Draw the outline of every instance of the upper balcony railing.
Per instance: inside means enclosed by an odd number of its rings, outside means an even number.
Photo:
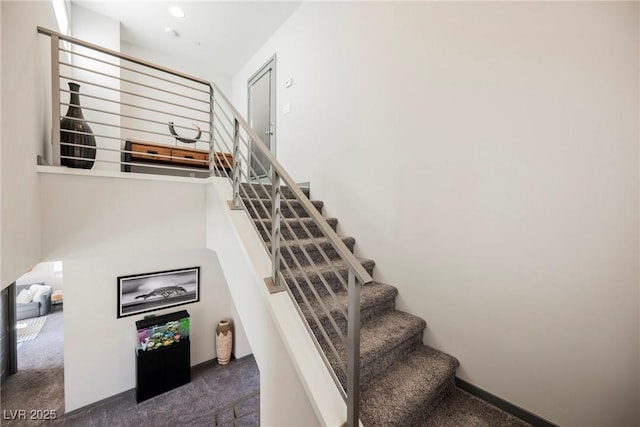
[[[233,191],[232,208],[268,214],[253,215],[255,228],[265,239],[265,247],[271,257],[272,274],[267,280],[273,289],[286,291],[293,297],[293,288],[303,300],[295,305],[302,315],[302,306],[312,320],[305,322],[338,387],[347,402],[347,425],[358,426],[360,393],[360,286],[372,281],[371,277],[235,108],[214,83],[39,27],[38,32],[51,37],[52,137],[48,162],[55,166],[197,177],[224,176],[229,178]],[[312,330],[318,331],[339,363],[340,377],[346,378],[346,391],[338,379]],[[302,285],[323,287],[322,293],[333,295],[341,319],[335,318],[314,288],[309,296],[302,291]],[[288,232],[301,249],[304,263],[313,266],[313,273],[322,284],[312,284],[312,279],[289,244],[284,244],[282,231]],[[320,245],[301,215],[291,206],[297,203],[330,245]],[[348,291],[348,305],[344,307],[328,284],[331,276]],[[348,274],[344,277],[330,261],[329,250],[347,266]],[[345,361],[328,338],[338,335],[347,351]],[[309,253],[312,249],[320,253],[323,270]],[[282,207],[294,215],[282,221]],[[343,320],[347,321],[346,337],[338,325]],[[251,156],[259,153],[261,162],[251,162]],[[313,248],[300,244],[303,239],[312,242]],[[319,317],[329,318],[328,330]],[[293,230],[294,225],[303,232],[303,237]]]

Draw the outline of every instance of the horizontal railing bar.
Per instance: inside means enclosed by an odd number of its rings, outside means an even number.
[[[219,109],[222,112],[229,123],[233,123],[233,121],[229,116],[224,110],[224,109],[220,104],[214,96],[214,100],[215,104],[219,106]],[[219,111],[218,110],[214,110],[217,111]]]
[[[222,128],[231,140],[233,140],[233,138],[230,133],[230,132],[227,128],[223,123],[219,123],[222,121],[216,112],[214,112],[214,118],[217,119],[217,125],[213,128]],[[229,121],[229,125],[232,125],[231,121],[230,123]]]
[[[233,153],[233,150],[229,148],[229,145],[225,144],[224,143],[224,148],[228,150],[229,151],[222,151],[222,153]],[[215,149],[215,128],[214,131],[214,140],[213,144],[214,144],[213,148]],[[225,157],[225,161],[228,165],[229,164],[229,160],[226,159],[226,157]],[[235,159],[232,160],[235,161]],[[233,166],[233,164],[230,165]],[[223,140],[222,142],[224,142]],[[219,143],[218,145],[220,145]]]
[[[118,104],[121,106],[125,106],[139,109],[151,112],[169,115],[169,113],[165,111],[149,108],[127,103],[90,94],[84,93],[79,94],[84,98],[90,98]],[[208,124],[208,120],[199,119],[187,116],[176,114],[171,113],[171,116],[178,117],[203,123]],[[70,93],[75,93],[67,89],[60,89],[60,92]],[[83,106],[82,108],[88,108]],[[206,131],[207,133],[210,131]]]
[[[84,132],[77,131],[71,130],[64,130],[60,132],[82,135],[92,135],[97,137],[125,142],[131,138],[125,138],[106,135]],[[123,152],[128,153],[134,153],[126,150],[118,150],[100,147],[99,146],[98,150],[111,150]],[[184,147],[168,145],[166,146],[169,148],[183,149],[189,147]],[[81,146],[87,148],[83,145],[61,142],[63,144]],[[159,157],[169,157],[171,156],[156,155],[155,153],[154,156]],[[191,162],[195,162],[197,159],[187,159]]]
[[[245,175],[247,179],[247,184],[251,184],[251,175],[252,171],[255,175],[255,170],[249,163],[246,157],[243,153],[239,151],[238,153],[240,158],[244,160],[247,165],[247,171]],[[258,180],[257,183],[265,193],[265,194],[270,195],[270,192],[266,188],[262,181]],[[249,185],[253,191],[254,195],[257,199],[262,200],[257,191],[255,190],[254,185]],[[270,216],[270,210],[266,209],[263,204],[263,207],[268,213]],[[267,177],[271,186],[273,184],[271,179]],[[273,204],[273,201],[270,196],[269,199]],[[263,169],[264,171],[264,166],[260,165]]]
[[[62,40],[100,52],[140,65],[176,76],[199,83],[209,86],[210,83],[206,80],[196,77],[148,62],[132,56],[128,55],[90,43],[81,40],[73,37],[38,26],[37,30],[38,33],[50,36],[55,35]]]
[[[290,189],[294,195],[306,208],[314,220],[331,242],[336,250],[347,263],[352,267],[354,274],[362,285],[374,281],[368,273],[333,230],[326,221],[317,211],[308,209],[312,206],[308,199],[297,186],[294,181],[284,168],[264,144],[259,136],[255,133],[229,100],[219,89],[215,83],[211,82],[213,88],[215,93],[222,98],[232,112],[235,118],[245,130],[251,139],[260,142],[256,145],[261,153],[266,157],[269,162],[284,182]]]
[[[289,253],[296,265],[305,276],[308,281],[309,286],[321,309],[327,317],[330,323],[334,328],[342,342],[346,344],[346,338],[335,321],[330,311],[326,306],[315,288],[311,283],[305,271],[299,262],[290,245],[281,245],[281,250],[286,247]],[[342,312],[339,301],[322,275],[317,269],[314,269],[314,273],[320,278],[325,287],[331,294],[341,312]],[[301,245],[300,248],[305,251],[305,255],[309,256]],[[320,325],[318,327],[324,329],[324,326]],[[282,257],[282,262],[287,263]],[[346,320],[346,313],[343,313]]]
[[[189,85],[162,77],[158,76],[118,64],[116,64],[88,55],[78,52],[76,52],[62,48],[58,50],[68,53],[72,55],[80,56],[88,59],[122,69],[160,80],[177,85],[203,93],[209,95],[209,90],[200,89]],[[204,83],[201,84],[205,85]]]
[[[162,136],[166,136],[172,138],[176,138],[170,133],[164,133],[155,131],[139,129],[140,128],[134,128],[117,124],[102,122],[94,120],[83,119],[65,116],[66,119],[74,121],[86,122],[92,124],[111,127],[143,133]],[[209,140],[202,140],[198,139],[198,141],[204,143],[209,144]],[[91,109],[86,107],[81,108],[96,111],[95,109]],[[61,103],[61,105],[68,105],[70,104]]]
[[[193,173],[205,173],[208,172],[204,169],[200,171],[192,168],[191,169],[187,168],[170,166],[159,164],[152,164],[138,163],[124,162],[101,159],[91,159],[64,155],[60,155],[61,158],[76,160],[87,161],[92,161],[96,163],[106,163],[111,164],[124,165],[137,166],[147,168],[156,168],[172,170],[179,171],[183,171]],[[123,172],[126,173],[136,173],[134,172]],[[66,143],[61,143],[62,146]]]
[[[166,93],[172,95],[177,96],[199,102],[207,104],[209,103],[209,101],[200,99],[175,92],[159,88],[149,85],[120,77],[97,71],[84,67],[60,61],[59,64],[78,70],[86,71],[90,73],[111,78],[115,80],[140,86]]]
[[[319,272],[319,268],[302,244],[290,225],[287,221],[283,221],[283,223],[293,237],[294,241],[301,249],[307,260],[313,267],[320,280],[325,288],[336,302],[341,312],[346,319],[346,313],[342,310],[337,297],[323,275]],[[325,259],[332,272],[340,281],[344,285],[342,278],[331,261],[327,257],[322,248],[318,246],[313,235],[304,224],[304,223],[297,215],[297,214],[289,204],[289,209],[293,212],[297,219],[297,221],[303,228],[312,242],[314,243],[318,250]],[[284,200],[288,200],[285,197]]]
[[[262,199],[258,199],[260,206],[267,214],[268,218],[263,218],[258,211],[253,202],[250,202],[251,199],[248,194],[245,186],[241,185],[240,186],[239,190],[243,191],[247,201],[253,209],[253,211],[256,216],[254,219],[264,223],[265,219],[273,219],[269,209],[266,208]]]
[[[344,288],[347,289],[347,284],[342,276],[338,272],[333,264],[319,244],[314,238],[310,231],[290,204],[288,199],[284,199],[286,204],[292,212],[295,218],[300,224],[306,233],[312,240],[315,246],[323,257],[325,261],[330,267],[332,271],[338,279]],[[313,260],[310,260],[311,264],[313,264],[317,269],[317,266]],[[333,294],[332,290],[329,289],[329,292]]]
[[[219,409],[213,414],[214,418],[218,417],[222,414],[238,406],[242,403],[260,394],[260,390],[259,389],[231,403],[226,405]],[[243,417],[247,415],[251,415],[260,411],[252,411],[241,415],[237,418]]]
[[[295,211],[288,198],[282,198],[294,215],[298,222],[306,233],[308,237],[321,254],[334,275],[337,277],[342,286],[346,289],[346,283],[326,254],[324,250],[315,240],[313,235]],[[286,227],[293,237],[294,241],[300,246],[303,253],[310,264],[317,270],[317,266],[306,250],[303,246],[296,234],[290,226],[288,222],[283,221]],[[337,297],[322,275],[318,275],[324,286],[332,297],[337,301]],[[248,164],[249,172],[256,172],[248,162],[245,156],[240,152],[240,157],[244,159]],[[258,194],[253,185],[250,185],[256,198],[261,201],[261,198]],[[270,194],[259,179],[258,182],[265,194]],[[263,165],[259,161],[258,164],[266,176],[268,174]],[[348,317],[338,302],[338,304],[339,309],[345,318]],[[261,202],[262,208],[267,212],[269,211]],[[260,215],[254,210],[256,217]],[[267,246],[269,253],[271,253],[271,249]]]
[[[166,133],[134,128],[117,124],[101,122],[94,120],[81,119],[76,117],[71,117],[63,116],[68,120],[91,123],[98,125],[105,126],[115,127],[119,129],[124,129],[144,133],[149,133],[155,135],[167,136],[172,138],[176,138],[170,133]],[[149,123],[155,123],[161,125],[168,126],[168,123],[147,119],[142,119],[138,117],[131,116],[124,114],[119,114],[97,108],[93,108],[84,106],[82,110],[94,111],[99,113],[115,115],[117,117],[125,117],[129,119],[138,120]],[[174,127],[191,130],[194,129],[183,126],[174,126]],[[208,140],[199,139],[196,141],[208,144]],[[60,105],[77,106],[74,104],[68,104],[61,101]],[[210,132],[201,130],[202,133],[208,133]],[[78,104],[77,107],[80,107]]]
[[[66,142],[61,142],[61,145],[83,148],[87,149],[88,148],[93,149],[97,151],[101,151],[116,152],[126,154],[139,154],[141,153],[128,150],[118,149],[103,147],[93,147],[85,145]],[[154,154],[154,156],[164,159],[171,160],[185,160],[184,158],[175,156],[168,156],[164,155]],[[209,162],[205,160],[197,159],[185,159],[192,163],[199,163],[206,166]],[[122,164],[133,164],[137,165],[137,162],[131,162],[121,161]]]
[[[228,169],[232,169],[233,165],[229,160],[227,156],[225,156],[222,152],[214,151],[213,152],[213,157],[220,163],[224,163],[227,167],[228,165]]]
[[[346,366],[343,366],[342,361],[337,351],[331,342],[326,332],[322,327],[321,323],[318,318],[307,298],[304,293],[301,289],[295,277],[287,263],[283,263],[289,274],[297,288],[303,300],[307,306],[309,310],[311,316],[316,324],[319,325],[319,330],[325,340],[329,345],[330,350],[333,352],[336,359],[338,363],[340,368],[346,373]],[[309,280],[305,277],[305,278],[310,286]],[[304,316],[302,317],[306,320]]]
[[[305,317],[299,304],[295,303],[294,306],[297,311],[299,315],[304,321],[302,322],[310,336],[321,358],[327,367],[329,367],[328,371],[330,375],[337,387],[340,393],[346,401],[347,397],[346,391],[342,384],[338,378],[327,357],[312,329]],[[295,301],[295,298],[290,288],[286,286],[286,290],[292,300]],[[281,272],[280,273],[281,280],[285,280]]]
[[[98,87],[116,92],[123,94],[158,102],[168,105],[172,105],[178,107],[208,115],[209,113],[208,111],[202,110],[184,105],[151,97],[115,88],[82,79],[72,78],[66,75],[61,74],[60,77],[70,81],[76,82],[80,82],[91,86]],[[84,93],[81,95],[84,96]]]
[[[214,131],[216,131],[217,130],[218,134],[222,137],[224,136],[222,135],[221,135],[219,130],[217,129],[222,128],[223,129],[227,136],[230,140],[233,140],[233,138],[228,130],[223,126],[218,126],[214,127]]]
[[[256,220],[260,225],[265,234],[267,240],[261,238],[267,249],[269,249],[269,244],[271,244],[271,234],[269,231],[264,219],[259,217]],[[257,214],[257,210],[253,204],[249,202],[249,206],[244,201],[241,196],[241,202],[243,205],[245,210],[249,211],[249,207]],[[257,226],[256,221],[252,221],[257,230],[260,235],[261,233]],[[244,192],[246,197],[246,189],[241,188],[238,190]]]
[[[269,231],[264,219],[260,218],[256,211],[254,206],[252,206],[257,217],[257,222],[259,222],[265,236],[268,241],[263,238],[260,239],[269,253],[270,253],[269,246],[271,242],[271,234]],[[242,191],[247,199],[250,197],[246,197],[247,195],[247,190],[244,186],[240,185],[239,191]],[[256,221],[251,221],[257,232],[261,235],[261,232],[257,225]],[[240,200],[244,207],[248,212],[249,208],[241,196]],[[240,178],[242,178],[243,171],[240,171]]]
[[[324,277],[318,270],[317,266],[299,239],[291,226],[288,222],[283,220],[282,222],[286,228],[291,234],[294,240],[311,266],[315,266],[314,271],[336,303],[339,311],[346,318],[347,317],[341,306],[337,297]],[[335,322],[326,306],[322,301],[303,268],[300,263],[291,246],[290,242],[281,245],[281,251],[284,246],[296,265],[306,278],[310,288],[330,322],[343,342],[347,340]],[[263,198],[258,196],[253,184],[249,186],[253,189],[256,197],[262,208],[271,219],[270,210],[266,208],[263,202]],[[341,277],[331,263],[321,247],[316,242],[316,246],[325,258],[336,276]],[[255,207],[253,202],[247,199],[245,205],[248,203],[253,209],[256,217],[261,218],[260,214]],[[291,205],[286,198],[283,198],[287,203],[291,211],[296,215],[298,222],[304,225]],[[266,194],[270,194],[260,181],[259,182]],[[306,230],[311,240],[314,241],[313,235],[307,230]],[[246,196],[247,194],[243,186],[241,186]],[[272,245],[268,250],[272,254]],[[273,203],[273,199],[269,197],[268,199]],[[275,228],[278,224],[272,224]]]

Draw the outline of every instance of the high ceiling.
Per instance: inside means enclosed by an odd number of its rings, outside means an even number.
[[[292,13],[300,5],[301,1],[287,1],[283,2],[271,1],[250,2],[238,1],[139,1],[96,1],[72,0],[72,2],[98,13],[121,22],[121,39],[126,42],[180,58],[188,58],[193,62],[195,57],[202,63],[210,63],[215,57],[215,66],[218,70],[231,76],[241,68],[268,38]],[[168,11],[171,6],[179,6],[185,13],[185,18],[176,18]],[[174,37],[167,33],[166,28],[173,29],[178,34]]]

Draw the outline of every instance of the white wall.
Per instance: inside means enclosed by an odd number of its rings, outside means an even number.
[[[215,329],[218,321],[224,318],[234,318],[235,347],[234,352],[237,358],[251,353],[243,330],[230,297],[228,288],[215,252],[203,248],[184,251],[147,253],[130,256],[119,256],[70,260],[65,262],[65,305],[64,316],[65,386],[65,410],[69,412],[119,393],[135,388],[135,360],[136,332],[135,322],[144,318],[144,314],[117,319],[117,297],[116,286],[117,276],[196,266],[200,266],[200,302],[153,312],[160,315],[184,309],[191,315],[191,366],[216,358]]]
[[[70,258],[81,258],[133,254],[150,251],[205,248],[205,192],[203,183],[176,180],[166,181],[146,178],[111,178],[98,176],[40,173],[41,203],[44,208],[42,219],[42,234],[43,260],[66,260]]]
[[[173,70],[213,82],[230,97],[232,84],[231,86],[232,77],[218,69],[216,69],[199,61],[199,58],[194,58],[190,61],[178,60],[174,57],[168,56],[160,52],[136,46],[124,40],[121,45],[122,53],[136,57]]]
[[[74,66],[81,67],[107,74],[102,75],[77,68],[69,70],[65,67],[61,68],[61,73],[72,73],[73,79],[80,79],[91,83],[80,83],[80,102],[83,108],[83,114],[96,137],[96,144],[98,148],[120,150],[120,130],[121,120],[119,114],[120,91],[121,86],[119,60],[113,56],[100,53],[74,45],[72,51],[83,54],[115,65],[107,65],[79,55],[72,55],[72,62]],[[76,4],[71,2],[71,35],[76,38],[111,50],[120,51],[120,23]],[[96,161],[92,169],[99,170],[120,170],[120,152],[99,149],[96,153]],[[61,102],[68,102],[69,95],[61,92]],[[110,100],[114,102],[107,102],[92,98],[86,95],[96,96]],[[112,111],[116,114],[110,114],[90,110],[89,108],[100,110]],[[65,81],[60,83],[62,89],[69,89]],[[63,107],[61,114],[66,114],[67,108]],[[101,87],[95,85],[107,86]]]
[[[51,127],[49,38],[37,34],[37,25],[53,29],[58,29],[51,2],[34,2],[2,1],[0,5],[2,41],[0,57],[1,67],[2,118],[1,141],[2,163],[0,168],[2,204],[1,221],[2,239],[0,247],[1,271],[0,288],[7,286],[39,261],[40,250],[39,227],[40,209],[38,194],[38,184],[35,168],[37,155],[42,154],[50,140]]]
[[[340,218],[340,231],[357,237],[357,253],[376,260],[375,278],[399,287],[398,307],[424,317],[429,324],[424,341],[460,358],[459,377],[552,421],[567,426],[632,426],[639,421],[639,160],[638,3],[526,3],[386,2],[382,3],[304,3],[233,79],[233,100],[240,111],[246,112],[246,79],[273,55],[277,53],[277,156],[296,181],[311,181],[312,197],[325,200],[326,213]],[[293,77],[293,87],[284,89],[284,80]],[[285,103],[290,105],[291,114],[281,114]]]
[[[42,225],[43,258],[49,260],[63,260],[64,278],[65,370],[65,410],[70,411],[135,387],[134,362],[135,321],[144,316],[134,316],[116,319],[116,280],[118,276],[201,265],[202,283],[200,303],[183,306],[193,315],[192,365],[215,358],[214,334],[216,322],[225,317],[233,318],[235,329],[235,356],[241,357],[251,353],[244,329],[230,298],[227,283],[221,272],[216,254],[205,249],[206,199],[205,182],[179,178],[153,178],[144,175],[110,176],[107,171],[100,177],[93,172],[69,171],[62,174],[58,168],[41,167],[39,176],[41,204],[46,207]],[[99,337],[105,348],[97,357],[87,340],[88,335]],[[89,362],[88,353],[93,354],[93,361]],[[96,380],[87,383],[88,376]],[[96,366],[95,357],[101,358]]]

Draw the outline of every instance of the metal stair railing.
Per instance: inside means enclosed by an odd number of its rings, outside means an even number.
[[[360,319],[360,286],[372,282],[371,276],[321,215],[262,141],[219,89],[212,83],[214,98],[214,146],[220,151],[233,151],[234,164],[229,166],[233,172],[228,175],[233,187],[233,198],[229,205],[235,208],[243,207],[253,215],[255,229],[263,236],[272,259],[272,275],[268,280],[275,289],[286,290],[294,297],[291,288],[296,290],[313,322],[307,325],[325,362],[329,365],[328,360],[312,329],[316,329],[337,361],[342,359],[328,335],[336,334],[347,350],[346,365],[339,366],[346,376],[346,392],[331,367],[330,372],[346,399],[348,426],[357,425],[359,417]],[[293,201],[298,203],[348,268],[347,280],[340,274],[324,248],[320,245],[293,206]],[[290,222],[282,219],[282,207],[287,207],[293,216],[293,221],[302,228],[304,236],[310,239],[315,250],[320,253],[328,272],[322,272],[301,241]],[[314,278],[322,283],[324,290],[332,296],[341,316],[347,320],[347,337],[342,333],[329,309],[322,301],[313,283]],[[300,249],[308,265],[313,266],[314,277],[306,272],[290,245],[283,244],[282,232],[284,226]],[[346,313],[325,276],[335,277],[347,291],[348,302]],[[252,167],[249,157],[252,149],[257,149],[268,162],[267,168],[260,162],[256,163],[257,171]],[[310,301],[305,295],[302,285],[296,276],[300,276],[313,294],[314,300]],[[323,315],[328,319],[333,331],[327,331],[319,318],[319,314]],[[267,194],[272,208],[268,210],[262,200]],[[283,255],[284,249],[295,265],[288,264]],[[312,302],[319,304],[321,312],[317,314]],[[256,176],[264,176],[264,179],[252,179]],[[267,218],[262,218],[261,213],[268,213]],[[288,197],[282,197],[285,188]],[[287,278],[292,286],[285,284]],[[299,306],[300,315],[305,316]]]
[[[62,82],[83,83],[82,108],[85,113],[85,121],[95,127],[96,151],[95,164],[130,171],[132,150],[127,149],[126,141],[139,140],[148,143],[184,148],[174,134],[166,130],[167,122],[178,119],[203,125],[202,136],[195,141],[201,151],[208,153],[208,160],[189,159],[189,165],[207,168],[205,176],[225,176],[230,180],[233,196],[229,204],[232,209],[243,209],[247,211],[271,258],[272,273],[266,280],[271,290],[288,292],[347,404],[347,426],[357,426],[359,421],[360,383],[360,287],[373,281],[371,276],[323,217],[229,100],[214,83],[43,28],[38,26],[38,32],[51,38],[52,135],[51,164],[60,166],[63,160],[83,160],[62,152],[61,146],[74,147],[75,143],[61,142],[60,122],[63,108],[74,104],[62,101],[61,96],[74,93],[61,87]],[[136,164],[141,172],[195,176],[193,167],[177,166],[167,161],[175,159],[173,149],[167,154],[153,153],[153,164]],[[265,162],[251,163],[253,152],[259,152]],[[346,310],[338,294],[342,288],[347,294]],[[346,350],[342,355],[331,340],[336,338]],[[188,126],[175,124],[175,130],[194,130]],[[87,135],[86,131],[62,130],[69,133]],[[334,360],[336,371],[331,367],[328,355]],[[347,324],[346,336],[339,324]],[[338,291],[332,289],[331,283],[338,284]],[[283,209],[290,213],[286,219],[283,215]],[[282,232],[291,236],[286,242]],[[330,296],[326,302],[321,295]]]
[[[228,426],[237,427],[241,426],[240,422],[255,415],[257,418],[258,426],[259,424],[259,404],[257,408],[248,411],[243,409],[243,404],[247,404],[252,399],[259,399],[260,394],[259,389],[221,408],[213,414],[213,427]]]

